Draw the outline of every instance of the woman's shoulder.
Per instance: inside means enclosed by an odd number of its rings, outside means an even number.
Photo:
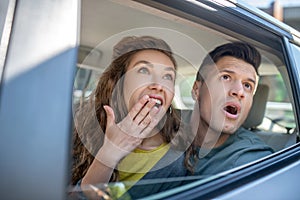
[[[185,156],[184,151],[181,151],[174,149],[171,147],[167,152],[159,161],[151,170],[152,171],[157,171],[157,173],[168,174],[169,174],[173,173],[174,175],[178,172],[180,174],[184,174],[186,169],[184,164],[184,160]]]

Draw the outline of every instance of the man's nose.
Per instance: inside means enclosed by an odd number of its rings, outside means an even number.
[[[228,95],[240,98],[244,98],[244,91],[245,93],[244,89],[243,84],[239,82],[234,82],[236,83],[232,84],[229,92],[230,94]]]

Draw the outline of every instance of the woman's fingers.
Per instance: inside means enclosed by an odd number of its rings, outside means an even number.
[[[133,107],[129,112],[128,115],[132,120],[133,121],[143,108],[145,105],[150,99],[151,98],[147,95],[146,95],[142,97]]]
[[[160,112],[160,108],[159,108],[155,106],[151,108],[151,109],[146,115],[139,123],[130,121],[128,117],[128,120],[121,121],[123,122],[119,124],[120,129],[124,132],[132,136],[140,138],[145,138],[150,136],[150,134],[155,134],[150,132],[156,127],[156,126],[162,117],[163,113],[164,112]],[[128,124],[130,124],[131,123],[130,127]]]
[[[107,116],[107,120],[106,127],[109,127],[114,125],[115,123],[115,117],[113,109],[109,106],[106,105],[104,106],[103,107],[105,111]]]
[[[142,138],[149,137],[151,132],[155,127],[163,116],[165,112],[161,112],[162,107],[157,107],[156,105],[156,101],[148,96],[149,95],[145,95],[139,100],[129,112],[127,116],[119,123],[118,122],[118,127],[125,133],[134,137]]]
[[[160,109],[156,107],[154,107],[149,113],[149,114],[143,121],[140,126],[140,130],[139,137],[144,138],[150,137],[152,134],[156,134],[151,131],[157,126],[157,125],[162,118],[161,114],[162,115],[164,115],[160,112],[159,111]],[[146,120],[145,124],[144,121],[144,120]],[[147,119],[150,118],[150,120]]]
[[[97,154],[96,158],[102,163],[109,167],[114,168],[120,160],[127,156],[128,154],[134,150],[137,146],[141,144],[142,140],[141,138],[133,137],[122,131],[115,125],[114,125],[107,128],[106,131],[104,142],[103,146],[102,146]]]
[[[144,104],[144,108],[143,106],[138,114],[137,114],[133,120],[135,124],[140,125],[142,123],[147,123],[145,122],[149,121],[149,113],[151,110],[156,108],[155,106],[156,102],[152,99],[151,98]]]
[[[154,126],[150,126],[152,127],[152,130],[157,124],[156,122],[160,120],[158,120],[159,116],[158,114],[160,110],[161,109],[155,106],[148,112],[148,114],[144,117],[145,118],[141,120],[139,124],[139,128],[140,132],[150,125],[150,124]]]
[[[107,115],[107,124],[105,132],[105,136],[104,143],[99,154],[101,156],[98,156],[102,163],[106,164],[106,165],[111,167],[118,163],[121,159],[127,155],[137,147],[141,143],[142,139],[137,137],[133,137],[129,134],[120,128],[115,122],[115,117],[113,109],[109,106],[103,106],[104,109]],[[115,152],[113,156],[112,157],[111,152]],[[107,158],[110,156],[111,154],[111,158]]]
[[[149,114],[150,110],[154,107],[155,103],[148,95],[145,95],[137,102],[129,112],[128,114],[118,125],[122,131],[123,131],[128,134],[135,136],[136,136],[140,129],[139,126],[140,124],[143,120]],[[144,124],[147,122],[143,122]]]

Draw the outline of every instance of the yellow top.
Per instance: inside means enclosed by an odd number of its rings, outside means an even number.
[[[163,143],[158,147],[154,149],[150,150],[135,149],[134,151],[127,156],[119,163],[118,168],[120,179],[118,180],[126,182],[125,184],[126,190],[127,190],[139,180],[148,172],[149,172],[154,165],[166,154],[170,147],[167,143]]]

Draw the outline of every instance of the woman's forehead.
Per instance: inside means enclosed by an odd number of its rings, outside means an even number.
[[[175,69],[174,63],[173,62],[169,56],[162,52],[157,50],[147,49],[146,50],[142,50],[137,52],[133,55],[131,60],[129,64],[129,68],[131,68],[142,62],[151,64],[156,65],[163,65],[171,67]]]

